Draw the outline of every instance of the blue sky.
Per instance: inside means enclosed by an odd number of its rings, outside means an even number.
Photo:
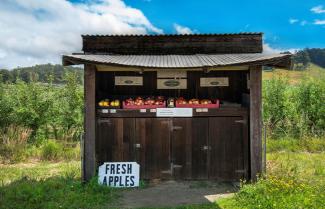
[[[230,0],[142,0],[29,0],[1,0],[0,11],[0,38],[7,41],[0,43],[0,68],[11,68],[19,66],[27,66],[45,63],[60,63],[61,55],[81,51],[81,34],[122,34],[187,33],[226,33],[249,32],[264,32],[264,52],[275,53],[282,51],[316,47],[325,48],[325,0],[268,0],[236,1]]]
[[[321,25],[314,25],[316,19],[325,20],[325,12],[315,14],[311,9],[322,4],[325,11],[325,1],[315,0],[253,0],[249,1],[219,0],[192,1],[186,0],[177,0],[173,1],[159,0],[125,0],[127,4],[140,9],[154,25],[161,28],[167,33],[174,33],[173,23],[177,23],[198,31],[202,33],[212,33],[235,32],[247,31],[250,32],[265,32],[265,41],[275,48],[293,48],[316,47],[325,47],[325,24]],[[290,19],[295,22],[290,24]]]

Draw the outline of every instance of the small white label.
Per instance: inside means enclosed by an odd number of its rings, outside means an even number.
[[[202,109],[201,108],[197,108],[196,111],[197,112],[202,112]]]
[[[102,113],[108,113],[109,112],[108,109],[102,109]]]
[[[150,109],[151,114],[152,113],[155,113],[156,111],[156,109]]]
[[[157,108],[156,116],[159,117],[192,117],[193,115],[193,109],[191,108]]]
[[[116,109],[110,109],[110,113],[116,113]]]
[[[208,108],[202,108],[202,110],[201,108],[202,112],[208,112]]]
[[[146,113],[146,109],[140,109],[140,113]]]

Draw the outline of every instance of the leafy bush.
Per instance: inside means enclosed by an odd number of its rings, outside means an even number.
[[[41,146],[41,159],[46,160],[55,160],[59,159],[59,155],[60,157],[63,150],[63,149],[62,145],[52,140],[49,140]]]
[[[268,135],[272,138],[291,137],[299,138],[314,137],[324,137],[325,123],[325,107],[324,103],[325,99],[325,79],[321,77],[317,79],[305,78],[302,82],[295,85],[290,85],[284,77],[278,76],[263,82],[263,117],[264,123],[267,127],[268,131]]]

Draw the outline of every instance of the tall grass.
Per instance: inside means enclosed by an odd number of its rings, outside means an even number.
[[[7,127],[0,130],[0,162],[15,162],[23,160],[27,157],[26,156],[25,150],[27,146],[27,141],[31,133],[31,129],[19,126],[11,125]]]

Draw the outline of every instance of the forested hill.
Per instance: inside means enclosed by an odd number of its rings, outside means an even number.
[[[304,69],[309,65],[307,64],[312,63],[319,66],[323,68],[325,68],[325,49],[315,48],[310,48],[312,49],[307,48],[296,52],[294,56],[293,57],[294,64],[296,65],[298,69]]]
[[[41,82],[46,83],[51,82],[55,84],[60,84],[65,83],[65,75],[68,73],[73,73],[77,76],[78,83],[83,84],[83,69],[78,67],[64,67],[58,64],[55,65],[51,64],[43,64],[41,65],[36,65],[31,67],[15,68],[11,70],[4,69],[0,69],[0,82],[15,82],[19,79],[26,82],[32,82],[30,81]]]

